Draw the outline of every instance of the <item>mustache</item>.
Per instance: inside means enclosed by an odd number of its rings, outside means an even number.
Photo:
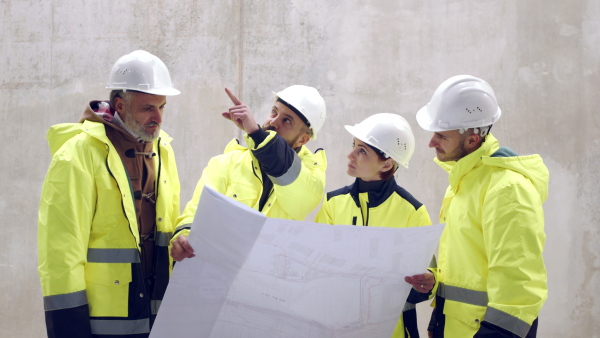
[[[146,123],[145,127],[149,127],[160,126],[160,123],[155,122],[151,122],[147,124]]]
[[[264,126],[262,127],[264,130],[268,130],[277,131],[274,129],[276,128],[271,125],[267,126],[262,125]]]

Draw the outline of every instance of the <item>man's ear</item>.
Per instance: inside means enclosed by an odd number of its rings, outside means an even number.
[[[115,100],[115,105],[114,109],[118,111],[121,116],[123,117],[125,109],[125,101],[124,99],[120,97],[116,97]]]
[[[474,149],[478,148],[479,145],[482,138],[479,134],[473,133],[466,138],[464,146],[469,150],[474,150]]]
[[[310,139],[310,135],[307,133],[303,133],[303,134],[296,142],[296,143],[293,148],[294,149],[298,148],[307,143]]]

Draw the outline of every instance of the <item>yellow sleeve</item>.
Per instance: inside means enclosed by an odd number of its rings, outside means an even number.
[[[331,208],[330,203],[327,199],[327,196],[324,196],[321,208],[317,214],[315,218],[315,222],[317,223],[330,224],[334,224],[333,222],[333,218],[331,212]]]
[[[202,191],[204,186],[206,185],[225,195],[227,187],[227,174],[228,170],[227,157],[223,155],[212,157],[204,170],[196,186],[193,196],[177,220],[175,232],[171,242],[181,235],[188,236],[190,227],[194,220]]]

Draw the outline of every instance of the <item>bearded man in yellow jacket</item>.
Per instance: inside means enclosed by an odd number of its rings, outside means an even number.
[[[188,203],[177,223],[176,233],[172,241],[171,255],[177,262],[194,256],[194,250],[188,242],[187,237],[194,219],[203,187],[207,185],[225,195],[259,211],[269,217],[296,220],[303,220],[319,203],[324,193],[325,181],[326,159],[324,151],[311,152],[305,145],[310,139],[315,139],[325,120],[326,109],[324,100],[315,88],[302,85],[293,85],[275,94],[272,108],[267,120],[262,126],[258,125],[248,107],[226,88],[225,90],[234,105],[221,115],[232,122],[239,128],[246,132],[245,139],[248,148],[238,144],[237,140],[232,140],[227,146],[224,153],[211,159],[204,170],[195,190],[193,197]]]
[[[429,103],[417,113],[417,121],[423,129],[434,132],[428,147],[436,149],[436,162],[449,173],[449,184],[442,205],[439,221],[446,223],[439,247],[437,268],[434,272],[437,280],[435,306],[429,330],[432,337],[536,337],[537,317],[547,297],[547,278],[542,254],[545,241],[543,203],[547,198],[549,173],[539,155],[518,156],[508,148],[500,147],[497,139],[489,132],[493,123],[500,118],[501,113],[492,87],[482,79],[467,75],[450,77],[438,87]]]
[[[168,283],[171,266],[168,247],[179,212],[179,180],[170,137],[160,129],[167,96],[181,93],[172,86],[169,70],[159,58],[145,51],[139,50],[120,57],[111,70],[108,88],[111,92],[109,101],[91,101],[86,107],[79,123],[68,123],[51,126],[47,136],[53,156],[42,188],[38,226],[39,272],[43,294],[48,337],[121,337],[140,338],[148,336]]]

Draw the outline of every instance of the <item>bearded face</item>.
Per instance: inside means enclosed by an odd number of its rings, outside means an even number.
[[[139,92],[129,92],[126,100],[119,98],[116,104],[116,107],[124,121],[126,127],[145,141],[152,141],[158,138],[161,128],[163,110],[166,104],[166,96],[148,94]]]

